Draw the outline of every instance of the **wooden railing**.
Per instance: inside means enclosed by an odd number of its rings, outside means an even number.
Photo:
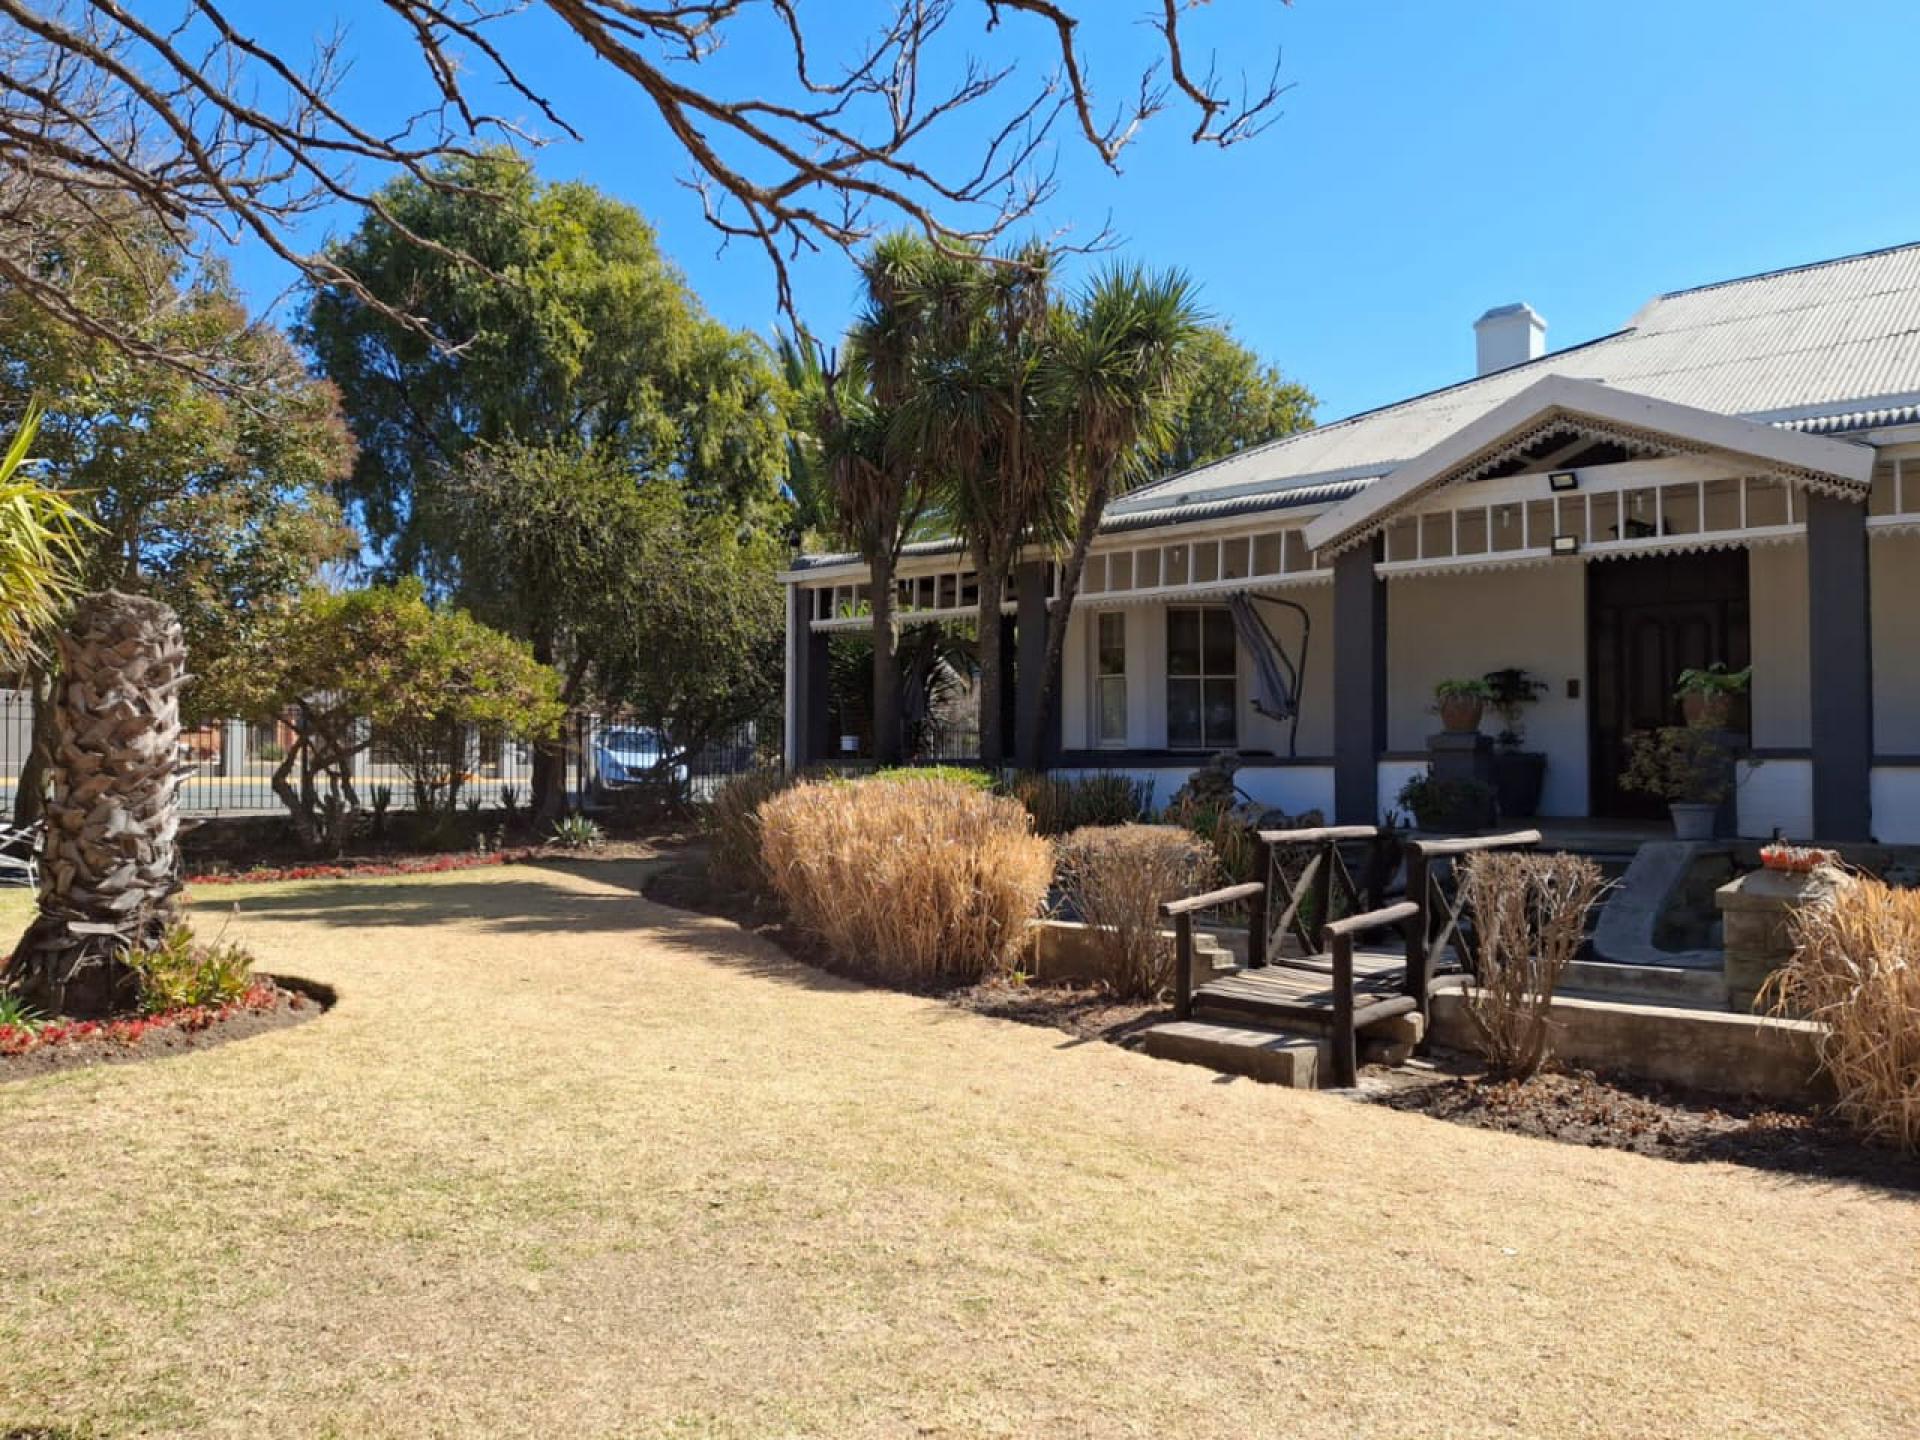
[[[1174,1006],[1177,1020],[1190,1019],[1192,1010],[1193,917],[1196,913],[1264,896],[1265,886],[1262,881],[1250,881],[1190,897],[1166,901],[1160,907],[1162,915],[1172,919],[1175,927],[1175,951]]]
[[[1456,884],[1449,890],[1442,878],[1451,879],[1454,863],[1463,856],[1486,851],[1530,849],[1542,842],[1541,832],[1531,829],[1499,835],[1453,839],[1416,840],[1408,842],[1406,894],[1422,911],[1420,923],[1410,933],[1405,982],[1406,993],[1417,1001],[1423,1016],[1427,1011],[1434,972],[1434,958],[1451,945],[1464,972],[1472,973],[1474,961],[1461,923],[1467,902]]]
[[[1359,911],[1380,900],[1383,835],[1377,826],[1347,825],[1291,830],[1260,831],[1257,835],[1256,874],[1264,878],[1263,892],[1250,903],[1248,965],[1258,968],[1278,961],[1287,935],[1291,934],[1308,955],[1319,952],[1321,941],[1316,929],[1336,917],[1336,906],[1345,914]],[[1366,841],[1373,847],[1367,887],[1356,881],[1342,854],[1342,843]],[[1288,876],[1288,853],[1310,846],[1316,852],[1296,876]],[[1284,908],[1276,919],[1271,915],[1272,898],[1281,899]]]
[[[1330,953],[1333,1008],[1331,1024],[1331,1037],[1336,1084],[1350,1088],[1357,1081],[1358,1049],[1354,1020],[1353,940],[1357,933],[1398,924],[1405,930],[1410,950],[1422,913],[1422,907],[1412,900],[1405,901],[1326,923],[1322,932]]]

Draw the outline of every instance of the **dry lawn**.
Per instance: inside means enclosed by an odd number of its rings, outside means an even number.
[[[1900,1436],[1920,1433],[1920,1208],[1873,1192],[1549,1144],[1246,1083],[820,976],[722,922],[665,911],[634,894],[639,865],[210,892],[272,967],[337,985],[341,1003],[321,1021],[187,1057],[0,1085],[0,1435],[463,1436]]]

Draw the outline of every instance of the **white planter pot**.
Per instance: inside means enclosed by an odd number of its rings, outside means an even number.
[[[1670,806],[1676,840],[1688,841],[1710,840],[1714,837],[1716,816],[1719,808],[1717,804],[1692,802],[1672,802]]]

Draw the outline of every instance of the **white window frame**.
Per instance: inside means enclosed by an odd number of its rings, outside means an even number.
[[[1180,605],[1166,607],[1167,643],[1164,682],[1166,689],[1167,748],[1185,753],[1209,753],[1220,750],[1238,748],[1240,741],[1240,675],[1238,636],[1233,630],[1230,614],[1224,606]],[[1194,683],[1200,686],[1201,741],[1197,747],[1176,742],[1171,734],[1172,686],[1180,683]],[[1200,616],[1200,649],[1197,674],[1177,676],[1173,670],[1171,629],[1174,614],[1192,610]],[[1233,731],[1229,737],[1210,736],[1206,730],[1206,692],[1208,681],[1231,680],[1234,688]],[[1233,637],[1231,672],[1209,672],[1206,667],[1206,632],[1210,616],[1227,625]]]
[[[1120,609],[1095,611],[1091,650],[1091,726],[1093,747],[1100,749],[1123,749],[1127,746],[1131,720],[1128,697],[1126,612]],[[1109,686],[1117,686],[1121,699],[1120,711],[1121,727],[1118,736],[1103,735],[1102,728],[1106,713],[1102,692]],[[1119,633],[1120,669],[1116,672],[1102,672],[1104,650],[1103,632],[1110,621],[1114,623]]]

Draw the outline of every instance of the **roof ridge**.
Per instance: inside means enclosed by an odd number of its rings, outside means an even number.
[[[1920,249],[1920,239],[1867,249],[1845,255],[1799,263],[1658,293],[1652,298],[1656,301],[1675,298],[1792,274],[1874,258],[1905,250]]]
[[[1635,327],[1626,326],[1517,364],[1445,384],[1348,415],[1322,425],[1317,424],[1237,451],[1183,471],[1176,472],[1129,491],[1117,500],[1131,500],[1152,494],[1156,489],[1178,480],[1187,480],[1230,462],[1239,461],[1277,449],[1304,437],[1338,429],[1408,405],[1469,387],[1497,375],[1509,374],[1527,367],[1543,365],[1630,334]]]

